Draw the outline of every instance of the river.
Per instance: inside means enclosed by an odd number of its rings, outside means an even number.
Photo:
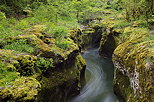
[[[110,58],[107,58],[105,59],[99,56],[98,51],[98,49],[89,49],[83,54],[83,58],[85,59],[87,63],[86,72],[85,79],[86,77],[86,83],[84,87],[82,89],[79,95],[74,98],[71,102],[117,102],[117,99],[113,91],[113,85],[112,85],[114,69],[113,64]]]

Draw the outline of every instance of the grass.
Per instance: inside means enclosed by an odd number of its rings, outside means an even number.
[[[117,28],[122,28],[126,27],[130,25],[130,22],[124,21],[125,20],[121,20],[117,23],[115,24],[117,25],[113,25]]]
[[[21,32],[20,30],[13,29],[15,28],[13,23],[14,22],[10,20],[6,21],[8,20],[2,20],[0,23],[0,38],[4,38],[12,36],[16,36],[22,33]],[[12,23],[12,24],[11,25],[11,23]]]
[[[4,46],[4,50],[5,49],[15,50],[21,52],[33,53],[34,52],[34,48],[31,46],[25,43],[27,42],[24,40],[19,40],[15,42],[14,42],[9,45]]]

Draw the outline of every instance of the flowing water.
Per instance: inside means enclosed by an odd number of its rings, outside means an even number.
[[[111,59],[104,59],[98,55],[98,49],[90,49],[83,54],[83,58],[85,59],[87,63],[86,72],[86,84],[81,91],[81,93],[70,102],[117,102],[117,99],[115,95],[114,95],[112,82],[113,80],[113,74],[114,68]]]

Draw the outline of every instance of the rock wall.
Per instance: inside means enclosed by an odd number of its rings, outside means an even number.
[[[152,37],[154,33],[153,31],[149,31],[148,29],[139,27],[138,26],[133,24],[126,27],[120,28],[115,27],[116,23],[114,19],[110,19],[109,21],[104,21],[103,24],[105,25],[105,29],[103,33],[102,38],[100,45],[99,53],[102,55],[112,55],[112,59],[115,67],[114,81],[113,83],[115,92],[119,98],[119,102],[126,102],[124,101],[131,102],[153,102],[154,100],[153,101],[154,93],[153,95],[154,89],[154,76],[153,78],[154,70],[154,49],[153,51],[154,44],[154,40],[150,39],[150,37]]]
[[[79,93],[81,86],[81,81],[84,77],[84,73],[86,65],[85,61],[84,60],[80,54],[80,52],[77,44],[73,43],[75,42],[69,38],[64,39],[69,43],[69,46],[67,49],[63,49],[59,47],[55,44],[55,40],[54,37],[49,36],[43,32],[44,30],[44,25],[37,25],[28,30],[27,32],[21,35],[14,37],[4,39],[0,39],[0,48],[1,46],[0,53],[0,62],[5,66],[0,66],[0,71],[6,71],[7,75],[11,75],[16,78],[14,78],[9,81],[5,80],[6,77],[10,77],[11,76],[7,76],[2,79],[5,79],[0,81],[0,85],[3,83],[9,82],[11,83],[4,85],[6,86],[0,86],[0,100],[2,102],[10,101],[13,102],[35,102],[33,101],[42,102],[64,102],[70,97]],[[20,42],[24,42],[23,44],[27,45],[28,47],[33,48],[33,52],[25,50],[21,52],[13,50],[10,50],[2,49],[6,46],[10,46],[10,45],[15,43],[15,44]],[[3,76],[2,74],[1,77]]]
[[[82,26],[80,27],[82,28],[71,31],[70,36],[71,39],[77,44],[78,44],[78,45],[80,49],[81,51],[81,49],[84,50],[87,48],[91,47],[95,47],[99,45],[101,38],[102,34],[102,30],[103,31],[101,26],[97,25],[92,25],[94,26],[90,25],[92,26]]]
[[[154,84],[153,76],[154,70],[153,72],[154,64],[154,52],[152,47],[149,47],[149,43],[154,43],[154,41],[146,41],[142,42],[136,41],[140,38],[135,37],[137,38],[133,39],[130,41],[125,42],[119,45],[115,50],[113,56],[113,62],[115,66],[115,79],[114,77],[115,91],[120,89],[121,93],[126,101],[131,102],[137,102],[135,101],[142,102],[152,102],[153,98],[153,94]]]
[[[38,102],[47,102],[45,101],[52,102],[66,102],[67,100],[75,95],[77,95],[80,91],[81,86],[81,82],[84,78],[84,73],[86,65],[84,60],[81,55],[76,55],[76,56],[69,58],[71,59],[66,60],[66,62],[62,63],[55,68],[58,68],[54,71],[50,71],[50,70],[45,73],[45,74],[42,78],[42,89],[39,97]]]

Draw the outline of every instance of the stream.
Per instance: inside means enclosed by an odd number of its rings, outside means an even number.
[[[117,99],[113,91],[113,85],[112,85],[114,69],[113,64],[111,59],[107,58],[105,59],[99,56],[98,51],[98,49],[89,49],[82,55],[84,59],[85,59],[87,63],[86,72],[85,79],[86,77],[86,83],[84,87],[82,89],[79,95],[74,98],[71,102],[117,102]]]

